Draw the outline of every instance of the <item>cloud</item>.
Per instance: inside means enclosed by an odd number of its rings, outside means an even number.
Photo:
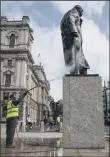
[[[106,33],[108,39],[110,39],[109,36],[110,36],[109,31],[109,26],[108,28],[105,33]]]
[[[107,1],[52,1],[51,3],[64,14],[64,13],[76,5],[81,5],[87,13],[88,14],[90,15],[95,14],[102,14],[103,9],[106,2]]]
[[[31,21],[30,22],[31,27],[34,29],[34,40],[35,38],[32,48],[32,54],[36,64],[39,64],[39,62],[42,62],[48,80],[55,79],[54,81],[50,82],[51,87],[50,94],[55,98],[53,99],[57,100],[62,98],[62,81],[63,75],[67,72],[67,68],[65,66],[63,52],[60,28],[59,26],[47,27],[40,27],[37,23],[37,19],[35,22],[33,12],[29,12],[28,15],[29,16]],[[101,77],[102,75],[103,80],[108,80],[109,60],[108,61],[109,55],[109,43],[104,33],[101,33],[99,28],[90,17],[89,19],[84,18],[84,21],[82,26],[83,42],[83,48],[84,54],[89,63],[91,69],[87,72],[94,74],[100,74]],[[85,6],[85,10],[86,8],[90,14],[101,14],[104,6],[105,2],[99,2],[101,1],[97,2],[86,2],[82,3],[81,1],[82,5],[88,6],[88,10]],[[24,12],[21,7],[19,7],[15,8],[11,9],[13,10],[9,10],[7,9],[4,14],[2,9],[3,14],[7,15],[9,19],[10,19],[13,15],[15,20],[21,20],[22,16],[23,16]],[[74,6],[76,2],[70,2],[64,1],[66,2],[53,1],[52,3],[62,12],[62,16],[67,10],[71,9],[71,6]],[[41,20],[46,17],[41,15]],[[5,10],[6,5],[1,7]],[[96,3],[100,7],[96,8]],[[40,57],[38,60],[38,55],[40,52]]]
[[[58,27],[53,27],[52,29],[48,29],[40,28],[37,26],[35,30],[36,30],[34,35],[35,37],[35,41],[34,41],[32,53],[36,61],[37,60],[36,58],[38,54],[37,52],[40,52],[41,56],[41,61],[44,66],[44,68],[49,79],[50,80],[54,78],[55,78],[55,81],[51,82],[51,93],[53,97],[57,100],[61,98],[62,96],[62,80],[63,76],[67,70],[64,63],[62,44],[60,33],[60,28]],[[83,28],[82,26],[83,40],[83,48],[85,56],[89,63],[91,68],[88,72],[92,74],[98,74],[104,78],[102,79],[108,80],[109,62],[109,44],[107,39],[106,38],[105,34],[101,34],[99,27],[91,20],[84,19]]]

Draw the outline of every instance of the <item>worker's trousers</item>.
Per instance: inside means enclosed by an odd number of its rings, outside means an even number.
[[[6,123],[6,145],[10,145],[13,144],[14,135],[15,133],[15,128],[16,130],[18,120],[17,117],[13,117],[11,118],[7,118]]]

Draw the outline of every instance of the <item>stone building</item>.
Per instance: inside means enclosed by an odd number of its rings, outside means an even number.
[[[2,120],[5,119],[5,113],[7,101],[11,93],[15,93],[16,94],[16,98],[18,98],[20,94],[21,93],[25,90],[27,90],[32,88],[38,85],[39,87],[36,88],[30,91],[28,95],[26,96],[24,100],[19,106],[20,114],[19,119],[19,123],[20,121],[23,130],[25,130],[26,120],[27,115],[29,114],[32,122],[34,124],[40,125],[40,122],[43,118],[43,109],[44,111],[47,105],[47,104],[50,87],[49,81],[47,79],[42,65],[35,65],[31,52],[32,44],[34,40],[33,33],[33,31],[29,24],[30,21],[28,16],[23,16],[21,21],[8,21],[7,17],[2,16],[1,19],[1,108],[2,106],[1,112]]]

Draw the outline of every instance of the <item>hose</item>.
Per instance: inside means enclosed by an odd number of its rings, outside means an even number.
[[[41,146],[39,147],[44,146],[48,146],[52,148],[54,148],[47,151],[26,151],[20,152],[22,151],[10,153],[9,152],[7,153],[1,153],[1,155],[4,154],[8,154],[9,155],[13,154],[26,153],[36,153],[49,152],[53,152],[57,150],[57,148],[56,150],[57,146],[56,148],[52,146],[48,145],[41,145],[37,143],[35,143],[32,141],[29,142],[31,143],[25,142],[22,140],[21,139],[18,134],[17,127],[16,128],[16,132],[18,140],[24,144],[30,146],[28,145],[33,146]]]
[[[25,142],[20,138],[18,134],[17,128],[16,126],[16,131],[17,137],[20,141],[21,142],[25,144],[25,145],[36,146],[48,146],[54,148],[54,146],[46,145],[42,144],[38,144],[38,143],[32,141],[26,142]],[[54,144],[53,142],[52,144]]]
[[[41,144],[43,145],[41,145],[32,141],[29,141],[29,144],[28,142],[24,142],[19,136],[18,134],[17,127],[16,128],[16,132],[18,140],[24,144],[30,146],[41,146],[39,147],[44,146],[48,146],[54,149],[46,151],[41,151],[27,152],[20,152],[6,153],[0,153],[3,154],[11,154],[16,153],[14,154],[19,153],[35,153],[46,152],[50,152],[55,151],[55,147],[54,146],[46,145]],[[34,87],[26,91],[28,91],[28,92],[32,90],[37,87],[41,87],[39,86],[41,85],[38,86],[38,85]],[[54,144],[54,143],[53,142],[53,144]],[[56,146],[56,148],[57,148],[57,147]],[[59,147],[58,146],[58,148],[59,148]]]
[[[34,89],[35,88],[40,87],[40,85],[38,85],[26,91],[28,92]]]
[[[28,142],[24,142],[19,136],[18,133],[17,128],[16,126],[16,130],[17,138],[18,138],[20,142],[24,143],[26,145],[32,145],[30,146],[34,145],[31,143],[29,144]],[[36,146],[38,146],[40,145],[36,143]]]

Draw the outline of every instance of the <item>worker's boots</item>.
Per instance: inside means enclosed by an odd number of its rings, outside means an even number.
[[[6,148],[15,148],[15,145],[11,144],[12,145],[6,145]]]

